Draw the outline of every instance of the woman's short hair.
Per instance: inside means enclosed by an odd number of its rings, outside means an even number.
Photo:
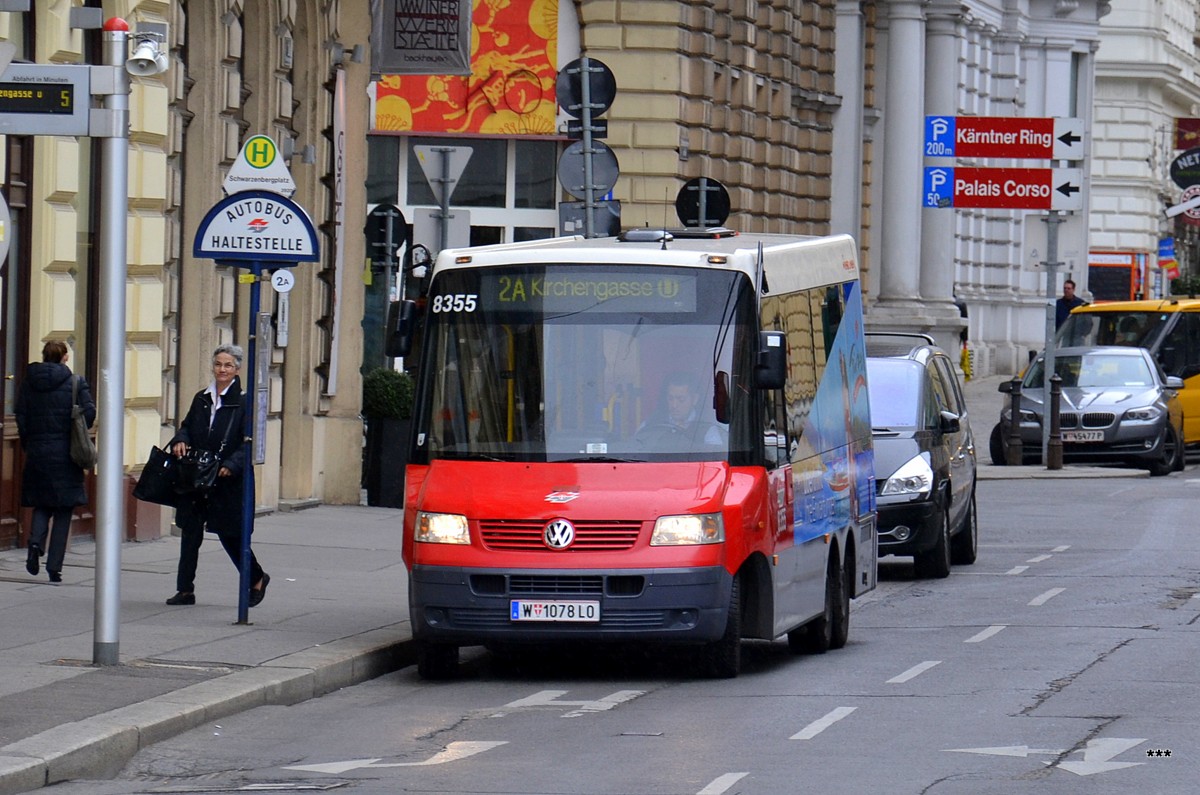
[[[48,363],[61,363],[68,351],[67,345],[64,342],[56,340],[50,340],[44,344],[42,351],[42,361]]]
[[[244,356],[244,351],[241,346],[230,344],[222,344],[213,351],[212,359],[215,364],[216,357],[222,353],[227,354],[233,357],[238,368],[242,367]]]

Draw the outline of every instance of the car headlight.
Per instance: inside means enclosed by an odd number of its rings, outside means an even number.
[[[724,542],[723,520],[721,514],[661,516],[656,521],[650,542],[652,546],[713,544]]]
[[[1127,410],[1124,417],[1129,420],[1147,422],[1156,420],[1162,416],[1163,412],[1158,406],[1153,405]]]
[[[930,463],[929,453],[921,453],[904,464],[889,477],[882,490],[881,496],[912,494],[929,494],[933,481],[933,473]]]
[[[467,520],[465,516],[454,514],[432,513],[421,511],[417,513],[414,540],[419,542],[468,545],[470,541]]]

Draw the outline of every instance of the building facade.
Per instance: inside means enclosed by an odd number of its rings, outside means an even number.
[[[116,432],[122,441],[128,490],[151,446],[169,439],[195,393],[211,380],[210,354],[219,343],[247,344],[253,328],[245,272],[192,256],[193,236],[202,217],[223,195],[223,179],[248,136],[263,133],[278,142],[297,187],[292,199],[306,210],[319,232],[320,262],[297,267],[296,286],[285,299],[266,288],[261,291],[270,339],[259,339],[260,361],[244,363],[269,384],[264,459],[257,469],[257,504],[262,510],[311,501],[358,504],[360,492],[363,238],[368,66],[360,54],[370,40],[370,22],[366,3],[248,0],[222,1],[32,3],[29,11],[0,13],[0,38],[14,45],[18,62],[99,64],[100,32],[73,26],[77,9],[99,10],[101,19],[123,17],[135,33],[140,23],[166,23],[169,66],[165,73],[131,78],[129,137],[124,419],[122,429],[96,428],[99,445]],[[11,134],[4,139],[5,194],[12,207],[12,246],[3,267],[5,416],[0,475],[0,545],[22,544],[29,524],[19,505],[21,455],[11,411],[25,362],[37,360],[44,340],[65,339],[72,349],[72,367],[96,384],[99,373],[97,327],[104,308],[99,293],[96,190],[104,167],[97,138]],[[126,536],[155,538],[169,530],[170,511],[128,499]],[[86,535],[95,529],[86,508],[73,529]]]

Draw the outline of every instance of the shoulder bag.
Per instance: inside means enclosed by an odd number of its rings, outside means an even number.
[[[82,408],[78,402],[78,393],[81,376],[73,376],[72,395],[70,449],[70,457],[73,462],[84,470],[91,470],[97,464],[97,449],[89,434],[86,419]]]

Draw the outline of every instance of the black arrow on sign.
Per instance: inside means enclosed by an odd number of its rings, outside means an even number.
[[[1057,191],[1069,198],[1072,194],[1081,190],[1080,186],[1075,186],[1068,182],[1056,188]]]
[[[1072,146],[1082,140],[1081,136],[1076,135],[1072,132],[1068,131],[1057,139],[1068,146]]]

